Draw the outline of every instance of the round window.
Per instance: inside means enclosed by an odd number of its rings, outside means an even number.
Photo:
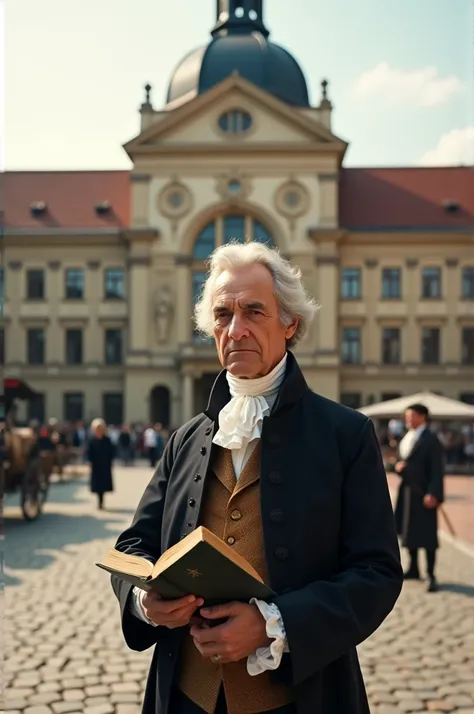
[[[235,194],[239,193],[241,189],[241,185],[240,181],[236,180],[233,180],[229,181],[228,186],[229,193],[234,194]]]
[[[285,193],[284,200],[287,207],[294,209],[300,204],[301,200],[301,194],[296,191],[290,190]]]
[[[230,110],[219,117],[219,127],[223,132],[233,134],[241,134],[249,131],[252,126],[252,117],[248,112],[240,110]]]
[[[169,196],[168,200],[171,207],[175,209],[179,209],[183,203],[184,199],[184,198],[183,194],[177,191],[173,191]]]

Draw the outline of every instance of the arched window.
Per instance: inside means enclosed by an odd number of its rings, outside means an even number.
[[[194,306],[200,295],[206,278],[206,269],[205,262],[215,248],[233,241],[243,243],[254,241],[274,247],[275,245],[271,234],[264,224],[248,215],[236,214],[228,214],[219,217],[214,221],[203,228],[194,242],[193,255],[192,292]],[[200,341],[199,335],[195,334],[195,340]]]

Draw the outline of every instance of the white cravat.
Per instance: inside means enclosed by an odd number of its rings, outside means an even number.
[[[238,479],[261,435],[261,430],[264,417],[269,415],[271,409],[276,399],[285,374],[287,358],[287,352],[282,359],[268,375],[254,379],[243,379],[232,376],[228,371],[226,375],[232,400],[219,413],[219,429],[213,439],[213,443],[231,450],[235,474]]]

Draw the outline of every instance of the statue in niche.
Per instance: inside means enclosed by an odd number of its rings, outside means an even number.
[[[174,308],[173,300],[169,286],[162,286],[156,293],[154,303],[154,318],[157,340],[159,343],[163,343],[167,341]]]

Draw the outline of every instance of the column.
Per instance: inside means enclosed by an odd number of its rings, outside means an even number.
[[[324,354],[337,353],[338,349],[338,336],[337,332],[338,326],[338,270],[339,260],[337,256],[333,255],[321,255],[316,258],[316,262],[318,267],[317,292],[317,300],[321,305],[321,309],[318,313],[317,317],[318,333],[318,351]]]
[[[418,268],[419,262],[417,258],[408,258],[406,261],[406,269],[403,274],[403,293],[405,301],[407,304],[407,321],[402,345],[403,353],[403,363],[419,365],[421,358],[420,330],[416,317],[416,307],[420,298],[420,293],[419,272]]]
[[[149,305],[148,282],[150,259],[147,257],[131,257],[128,262],[129,268],[130,304],[129,327],[129,348],[131,352],[146,352],[149,348]]]
[[[46,363],[60,363],[64,362],[64,349],[63,342],[61,338],[62,326],[59,319],[60,315],[60,306],[64,296],[64,271],[59,261],[52,260],[48,262],[47,266],[49,270],[45,273],[46,281],[46,297],[49,304],[49,322],[46,331]]]
[[[376,309],[377,303],[380,298],[378,291],[379,283],[376,269],[378,266],[378,260],[368,258],[365,262],[365,268],[362,278],[362,296],[366,305],[367,313],[367,318],[366,323],[363,329],[363,347],[362,358],[364,363],[380,364],[381,360],[381,347],[380,343],[381,333],[380,327],[376,319]]]
[[[458,365],[461,361],[461,331],[462,327],[456,319],[458,302],[460,293],[460,287],[458,278],[459,274],[459,260],[456,258],[448,258],[444,261],[446,266],[442,276],[442,290],[443,300],[446,306],[447,319],[443,324],[441,330],[441,359],[443,363],[456,364]]]
[[[194,379],[193,375],[189,373],[185,373],[182,377],[182,413],[181,415],[183,424],[194,417]]]
[[[185,344],[191,342],[193,325],[192,320],[193,298],[192,293],[192,271],[191,266],[192,260],[192,256],[182,255],[175,256],[176,274],[176,296],[177,308],[176,312],[177,326],[177,340],[178,344]]]

